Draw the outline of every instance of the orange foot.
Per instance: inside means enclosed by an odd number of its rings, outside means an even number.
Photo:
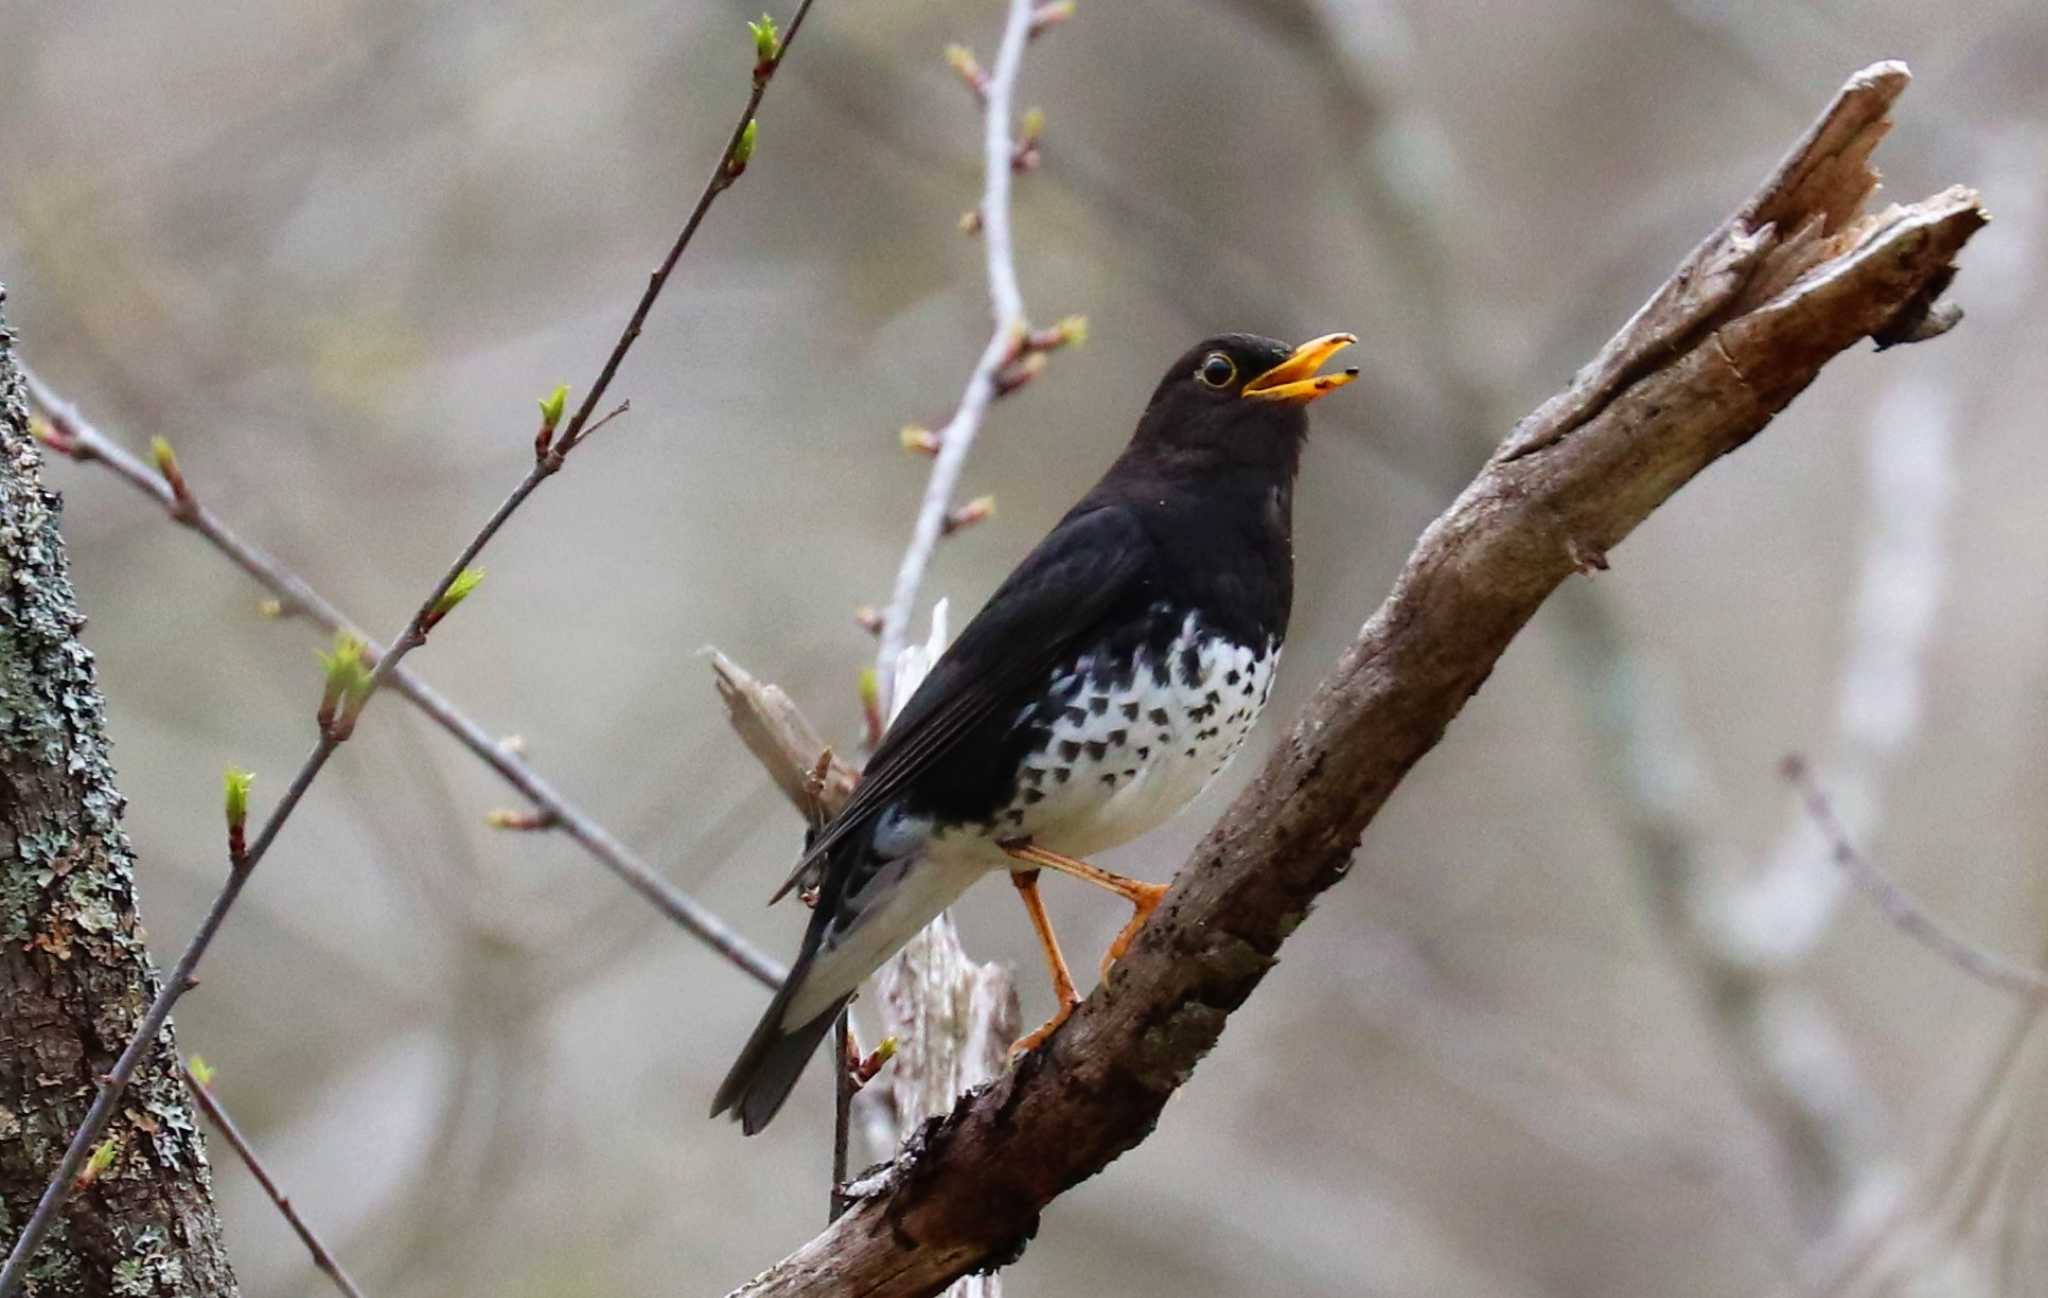
[[[1013,1060],[1026,1053],[1038,1049],[1070,1017],[1078,1001],[1062,1003],[1056,1011],[1044,1024],[1013,1042],[1009,1048],[1009,1057]]]
[[[1080,999],[1038,893],[1039,871],[1035,870],[1012,871],[1011,879],[1025,907],[1046,958],[1058,1007],[1054,1015],[1037,1029],[1013,1042],[1008,1052],[1012,1059],[1043,1044],[1065,1021]]]
[[[1168,885],[1144,883],[1132,880],[1133,891],[1124,894],[1134,907],[1133,915],[1108,947],[1099,967],[1099,975],[1105,979],[1115,962],[1124,956],[1135,938],[1168,892]]]

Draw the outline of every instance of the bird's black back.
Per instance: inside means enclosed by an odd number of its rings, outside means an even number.
[[[1260,649],[1285,637],[1292,595],[1291,482],[1247,481],[1198,493],[1170,480],[1149,481],[1113,471],[1035,549],[957,640],[948,675],[973,673],[988,655],[1012,654],[1022,644],[1057,642],[1061,648],[1043,668],[1014,683],[948,754],[904,790],[904,810],[943,822],[984,822],[1001,808],[1021,760],[1045,743],[1053,710],[1074,700],[1045,692],[1051,679],[1065,675],[1070,696],[1081,693],[1085,677],[1067,670],[1085,655],[1095,666],[1094,689],[1127,687],[1139,661],[1162,663],[1192,612],[1204,633]],[[1017,589],[1044,580],[1112,587],[1084,621],[1062,623],[1060,602],[1016,598]],[[930,706],[940,706],[952,683],[934,671]],[[1116,535],[1116,553],[1102,553],[1106,532]]]

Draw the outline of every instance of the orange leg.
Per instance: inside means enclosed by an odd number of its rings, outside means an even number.
[[[1101,962],[1100,973],[1106,977],[1110,968],[1127,950],[1136,935],[1167,893],[1168,886],[1128,878],[1033,844],[1026,839],[1002,844],[1004,852],[1015,859],[1070,875],[1116,893],[1134,905],[1134,914],[1110,945]]]
[[[1037,890],[1039,871],[1012,871],[1011,877],[1029,916],[1046,958],[1058,1006],[1053,1016],[1038,1028],[1012,1044],[1009,1051],[1012,1057],[1037,1048],[1066,1020],[1080,999]]]

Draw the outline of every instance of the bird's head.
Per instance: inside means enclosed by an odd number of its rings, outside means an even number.
[[[1292,471],[1307,433],[1307,404],[1355,379],[1357,368],[1319,375],[1318,370],[1336,352],[1357,341],[1354,335],[1336,332],[1293,347],[1277,340],[1249,334],[1225,334],[1206,339],[1182,355],[1160,381],[1138,424],[1130,450],[1146,458],[1195,469],[1276,464]]]

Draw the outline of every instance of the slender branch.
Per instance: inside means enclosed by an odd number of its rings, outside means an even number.
[[[1987,985],[2034,1001],[2048,999],[2048,975],[1982,948],[1953,932],[1857,849],[1837,815],[1831,801],[1803,757],[1787,757],[1781,771],[1798,793],[1808,816],[1829,844],[1831,857],[1892,924],[1971,977]]]
[[[310,1253],[316,1266],[349,1298],[363,1298],[362,1292],[275,1180],[212,1089],[188,1063],[183,1071],[190,1090],[197,1104],[234,1150]]]
[[[908,546],[901,561],[888,604],[883,612],[877,666],[882,713],[888,715],[895,697],[892,676],[904,646],[920,588],[934,549],[945,532],[945,522],[967,457],[992,401],[999,395],[999,375],[1018,358],[1028,326],[1013,257],[1010,215],[1013,145],[1011,126],[1015,87],[1031,31],[1033,4],[1028,0],[1011,0],[995,65],[986,82],[983,104],[984,190],[979,210],[993,322],[991,335],[972,371],[954,414],[936,436],[938,448]]]
[[[732,185],[747,165],[741,150],[772,77],[796,39],[815,0],[801,0],[773,55],[756,64],[751,92],[729,136],[725,148],[683,226],[662,262],[653,272],[627,324],[552,452],[556,464],[588,434],[585,427],[635,341],[674,269],[717,197]]]
[[[112,1070],[102,1079],[94,1101],[0,1272],[0,1298],[16,1293],[41,1242],[51,1227],[80,1170],[141,1061],[155,1041],[177,1000],[194,984],[196,968],[246,884],[318,774],[351,731],[361,710],[410,653],[425,642],[436,604],[535,489],[560,470],[636,337],[669,275],[715,198],[730,186],[745,165],[740,151],[768,83],[814,0],[803,0],[775,55],[757,64],[745,109],[675,244],[649,283],[626,326],[566,430],[550,450],[537,450],[533,467],[475,533],[419,605],[401,632],[378,657],[367,684],[336,724],[322,726],[319,738],[243,857],[231,861],[228,878]],[[181,498],[178,508],[189,511],[193,502]]]
[[[1959,188],[1871,217],[1858,215],[1876,181],[1865,162],[1908,78],[1903,65],[1879,64],[1857,75],[1759,192],[1692,254],[1567,392],[1524,420],[1463,493],[1422,536],[1382,607],[1368,620],[1259,773],[1196,851],[1131,949],[1046,1046],[930,1124],[890,1166],[852,1188],[861,1200],[830,1228],[735,1293],[753,1298],[816,1294],[927,1295],[969,1271],[1002,1265],[1021,1251],[1050,1201],[1139,1143],[1270,968],[1318,895],[1348,872],[1358,840],[1410,768],[1433,747],[1540,604],[1573,573],[1604,565],[1612,548],[1696,474],[1755,435],[1838,354],[1866,337],[1899,341],[1921,336],[1960,249],[1985,220],[1974,193]]]
[[[765,985],[776,986],[784,973],[780,964],[751,945],[720,917],[663,877],[594,818],[553,787],[532,766],[403,665],[390,673],[389,685],[509,783],[536,808],[550,828],[557,828],[673,921]],[[330,632],[346,633],[363,640],[369,653],[381,657],[384,648],[352,619],[275,556],[244,539],[199,498],[181,506],[160,474],[91,422],[32,373],[23,372],[28,394],[52,425],[54,446],[77,461],[98,464],[163,506],[169,518],[201,536],[276,598],[285,610],[301,614]]]
[[[834,1114],[831,1177],[828,1195],[828,1224],[841,1216],[850,1202],[843,1191],[848,1178],[851,1112],[857,1086],[852,1070],[854,1050],[849,1009],[842,1009],[835,1023],[832,1038],[834,1078]]]

